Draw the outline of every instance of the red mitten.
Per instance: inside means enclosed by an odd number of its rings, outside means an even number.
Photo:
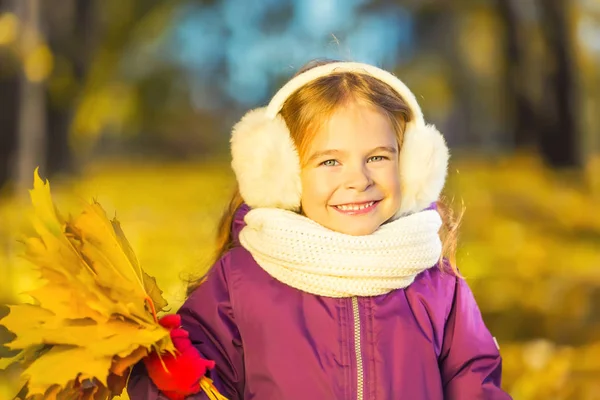
[[[191,343],[188,332],[181,328],[181,316],[177,314],[162,317],[159,321],[160,325],[170,330],[170,335],[176,350],[176,354],[164,353],[159,356],[155,351],[143,359],[150,377],[157,387],[171,400],[183,400],[187,397],[200,391],[199,381],[209,369],[213,369],[215,365],[214,361],[203,359],[198,351]]]

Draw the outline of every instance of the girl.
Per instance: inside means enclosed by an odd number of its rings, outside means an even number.
[[[151,355],[133,369],[128,388],[131,399],[208,399],[198,386],[199,379],[208,372],[220,393],[229,399],[391,399],[429,400],[448,399],[511,399],[500,387],[501,358],[494,340],[484,324],[471,291],[450,262],[455,248],[456,225],[438,198],[444,186],[449,153],[439,131],[427,124],[412,92],[393,75],[370,65],[347,62],[322,62],[307,66],[278,92],[267,107],[251,111],[234,127],[231,141],[232,163],[239,189],[222,221],[220,256],[202,282],[194,289],[176,316],[167,317],[178,352],[177,357]]]

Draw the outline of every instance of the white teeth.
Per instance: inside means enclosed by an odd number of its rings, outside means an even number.
[[[343,211],[359,211],[369,207],[373,205],[375,203],[373,202],[368,202],[370,203],[366,203],[358,205],[341,205],[335,206],[339,209]]]

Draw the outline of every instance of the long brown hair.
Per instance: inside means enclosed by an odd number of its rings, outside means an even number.
[[[387,115],[395,130],[399,146],[402,147],[405,126],[413,117],[412,111],[401,96],[392,88],[378,79],[366,74],[346,72],[340,72],[321,77],[305,85],[288,97],[280,112],[288,128],[299,153],[301,161],[304,161],[307,148],[319,126],[327,120],[337,108],[351,101],[360,100],[376,107]],[[458,275],[455,265],[455,261],[460,217],[455,217],[454,212],[443,196],[436,204],[443,222],[440,234],[442,242],[442,258],[446,262],[440,262],[440,267],[447,268]],[[237,187],[232,198],[220,221],[218,230],[216,260],[220,259],[224,254],[232,248],[234,242],[231,231],[235,211],[244,203]],[[335,62],[334,60],[317,60],[307,64],[298,71],[297,75],[317,66]],[[198,286],[196,281],[187,292]]]

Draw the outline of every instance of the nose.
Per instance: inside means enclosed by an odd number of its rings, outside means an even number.
[[[347,167],[344,172],[345,186],[347,189],[351,189],[362,192],[369,188],[373,183],[372,179],[369,172],[364,165],[353,167]]]

